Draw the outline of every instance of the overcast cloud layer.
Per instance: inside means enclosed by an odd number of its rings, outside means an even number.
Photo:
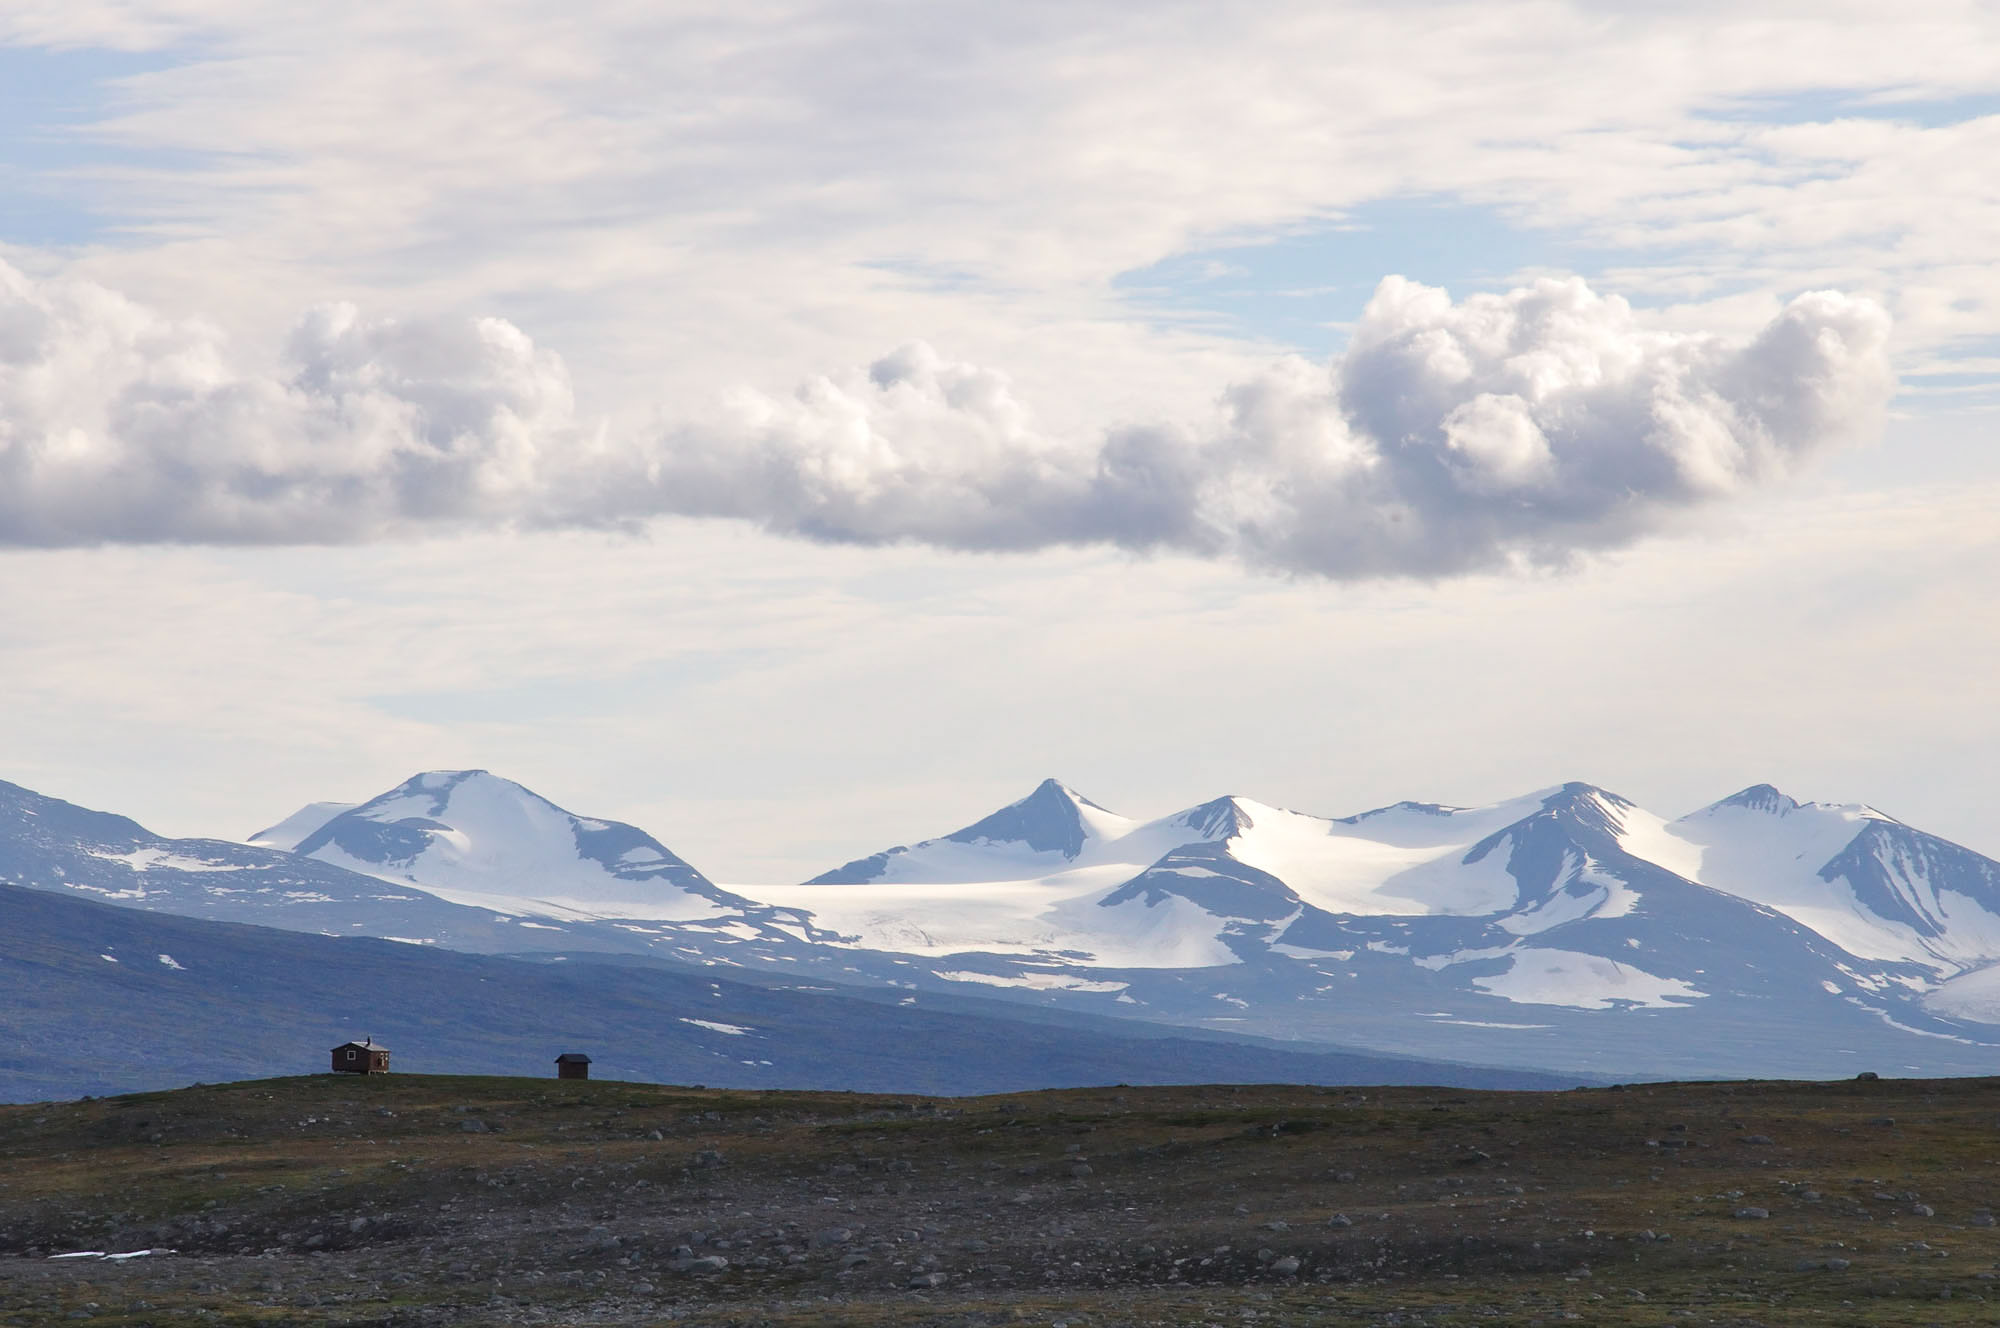
[[[1441,574],[1625,543],[1674,513],[1782,476],[1816,451],[1875,432],[1890,389],[1887,316],[1873,303],[1825,292],[1800,296],[1748,341],[1645,330],[1625,304],[1570,278],[1452,303],[1445,292],[1390,276],[1368,304],[1346,352],[1324,368],[1291,358],[1227,389],[1215,419],[1120,426],[1080,440],[1047,432],[1000,372],[951,361],[915,342],[850,375],[813,380],[788,399],[741,392],[649,437],[615,438],[582,422],[565,365],[505,320],[369,321],[347,305],[314,310],[293,330],[280,373],[242,374],[214,328],[167,319],[88,281],[34,281],[0,266],[0,540],[49,547],[110,542],[344,542],[458,526],[595,526],[682,515],[739,517],[784,534],[851,543],[922,542],[960,550],[1022,550],[1090,544],[1191,553],[1331,576]]]

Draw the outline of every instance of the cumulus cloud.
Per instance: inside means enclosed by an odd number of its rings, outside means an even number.
[[[1779,477],[1815,452],[1877,431],[1892,381],[1885,353],[1888,319],[1876,305],[1829,292],[1801,296],[1748,342],[1646,331],[1625,303],[1570,279],[1453,303],[1444,292],[1392,277],[1376,291],[1345,354],[1325,368],[1292,359],[1227,392],[1217,421],[1117,429],[1096,440],[1066,441],[1043,434],[1001,376],[909,346],[847,381],[817,381],[789,401],[745,400],[727,423],[675,432],[652,458],[647,497],[667,510],[740,517],[784,533],[860,543],[916,540],[964,550],[1093,543],[1190,552],[1328,576],[1439,575],[1519,561],[1559,562],[1579,550],[1624,544],[1680,512]]]
[[[454,525],[606,525],[684,514],[739,518],[790,536],[854,543],[916,542],[972,551],[1094,544],[1182,552],[1325,576],[1441,575],[1519,562],[1551,562],[1630,541],[1684,511],[1778,478],[1818,451],[1876,431],[1890,388],[1886,316],[1874,303],[1824,291],[1799,297],[1748,341],[1645,329],[1626,304],[1570,279],[1461,300],[1394,276],[1380,284],[1345,353],[1323,367],[1292,358],[1226,391],[1213,419],[1120,427],[1086,439],[1046,431],[1002,375],[910,344],[857,373],[811,381],[787,398],[741,393],[650,437],[612,438],[580,421],[563,363],[504,320],[381,322],[340,306],[308,314],[293,334],[280,372],[236,372],[215,329],[164,319],[98,286],[35,282],[0,267],[0,541],[16,544],[344,541]]]
[[[560,362],[508,323],[493,319],[415,325],[365,321],[346,305],[314,310],[292,332],[283,374],[249,375],[233,369],[221,333],[203,323],[168,320],[100,286],[79,282],[35,283],[0,263],[0,540],[22,546],[113,542],[318,542],[360,539],[402,527],[452,520],[507,521],[532,513],[546,486],[550,443],[574,435],[570,382]]]

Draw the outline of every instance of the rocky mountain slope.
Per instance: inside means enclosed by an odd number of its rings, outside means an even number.
[[[1774,1064],[1829,1075],[1874,1048],[1912,1067],[1989,1065],[2000,981],[1981,972],[2000,960],[2000,865],[1865,807],[1803,804],[1761,785],[1671,822],[1590,784],[1569,784],[1479,809],[1407,802],[1344,818],[1320,818],[1228,797],[1145,823],[1117,817],[1050,780],[1014,807],[949,836],[866,858],[799,887],[761,892],[872,948],[921,956],[931,977],[1005,990],[1021,999],[1121,1005],[1139,1015],[1286,1036],[1361,1039],[1366,1045],[1496,1050],[1511,1063],[1600,1065],[1621,1054],[1662,1073],[1755,1073]]]
[[[682,955],[753,941],[781,950],[813,931],[801,916],[727,893],[633,827],[572,817],[515,785],[475,771],[420,776],[365,805],[317,804],[245,842],[160,837],[128,818],[81,807],[0,781],[0,883],[63,892],[125,907],[338,936],[371,936],[483,953],[516,953],[545,950],[668,951]],[[607,895],[621,901],[607,911],[648,913],[619,926],[601,921]],[[548,898],[515,898],[505,891],[525,883],[545,885]]]
[[[364,1034],[389,1047],[400,1072],[546,1074],[561,1051],[590,1053],[598,1075],[720,1085],[953,1093],[1116,1082],[1420,1082],[1523,1087],[1569,1084],[1567,1079],[1317,1048],[1288,1048],[1182,1035],[1131,1023],[1000,1007],[980,1010],[946,997],[883,997],[801,981],[739,982],[683,966],[584,954],[512,960],[360,938],[331,938],[105,906],[53,892],[0,888],[0,1100],[64,1097],[326,1069],[329,1047]]]
[[[2000,865],[1863,806],[1807,804],[1760,785],[1671,821],[1591,784],[1571,783],[1477,809],[1406,801],[1350,817],[1322,818],[1230,796],[1147,821],[1119,816],[1053,780],[956,832],[869,855],[796,886],[723,888],[638,828],[576,815],[486,771],[428,772],[360,805],[317,804],[246,845],[155,839],[134,824],[12,790],[12,819],[0,811],[0,876],[122,904],[347,935],[378,935],[491,953],[622,951],[871,991],[965,997],[1288,1041],[1605,1076],[1845,1073],[1862,1060],[1923,1074],[1981,1071],[2000,1054]]]

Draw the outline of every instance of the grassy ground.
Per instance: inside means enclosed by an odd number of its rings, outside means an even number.
[[[588,1324],[1401,1324],[1984,1324],[2000,1318],[2000,1080],[1679,1084],[1541,1094],[1276,1087],[1119,1088],[942,1101],[821,1093],[726,1092],[636,1084],[393,1075],[268,1080],[75,1103],[0,1108],[0,1324]],[[121,1263],[51,1254],[171,1248]]]

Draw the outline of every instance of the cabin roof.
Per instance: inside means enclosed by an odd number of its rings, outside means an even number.
[[[373,1043],[372,1039],[367,1041],[350,1041],[337,1046],[331,1049],[336,1052],[351,1048],[361,1050],[388,1052],[388,1048],[382,1044]]]
[[[560,1054],[556,1059],[556,1063],[578,1063],[587,1064],[591,1063],[591,1059],[587,1054],[572,1052]]]

